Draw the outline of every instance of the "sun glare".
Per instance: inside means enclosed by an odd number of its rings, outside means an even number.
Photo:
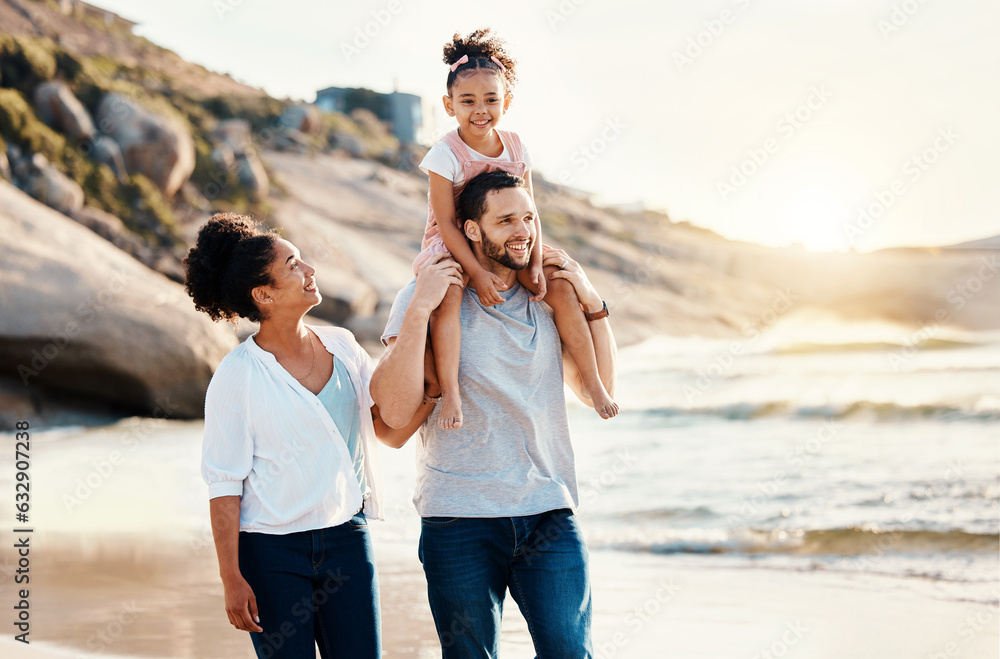
[[[848,209],[838,195],[830,189],[816,186],[798,188],[788,195],[779,209],[781,223],[790,242],[799,244],[810,251],[844,251],[849,250],[850,244],[843,226],[848,219]]]

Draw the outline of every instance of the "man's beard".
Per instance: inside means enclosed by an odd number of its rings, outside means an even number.
[[[483,251],[485,256],[512,270],[521,270],[526,268],[530,263],[530,257],[533,246],[533,242],[530,238],[524,264],[514,260],[515,257],[508,253],[504,244],[494,243],[484,233],[482,236]]]

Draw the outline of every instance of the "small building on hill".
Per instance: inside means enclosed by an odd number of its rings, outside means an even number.
[[[403,144],[422,143],[426,141],[429,133],[425,123],[421,96],[394,91],[389,93],[381,93],[362,88],[350,88],[331,87],[317,91],[315,104],[322,112],[337,112],[349,114],[356,109],[363,108],[371,111],[381,120],[390,125],[393,135]]]

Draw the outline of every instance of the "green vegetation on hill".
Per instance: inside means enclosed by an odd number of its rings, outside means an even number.
[[[136,99],[153,112],[171,118],[190,132],[195,145],[195,167],[189,181],[213,208],[267,215],[267,206],[252,200],[250,193],[234,181],[233,172],[222,171],[212,157],[213,145],[210,135],[220,120],[239,119],[248,121],[256,145],[267,145],[280,126],[279,118],[289,103],[263,95],[226,95],[199,97],[162,70],[130,66],[105,56],[87,57],[72,53],[48,38],[0,34],[0,139],[27,152],[40,153],[84,190],[86,203],[116,215],[133,231],[153,245],[169,246],[178,239],[174,208],[185,200],[168,201],[147,179],[133,174],[121,185],[110,169],[87,158],[83,149],[43,123],[35,113],[31,101],[35,88],[44,81],[62,79],[95,119],[100,101],[107,93],[117,93]],[[390,164],[399,156],[400,144],[370,113],[357,113],[352,117],[335,113],[323,115],[320,135],[309,136],[313,149],[343,148],[356,157],[376,158]],[[88,29],[107,31],[110,39],[140,40],[143,52],[154,52],[164,58],[175,55],[126,31],[93,23]]]

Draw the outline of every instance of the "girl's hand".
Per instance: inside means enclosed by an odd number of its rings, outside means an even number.
[[[485,306],[492,306],[502,304],[505,300],[499,295],[498,290],[504,290],[508,287],[498,276],[482,268],[478,273],[473,274],[471,278],[480,301]]]
[[[570,258],[564,250],[546,247],[543,256],[543,265],[559,268],[559,270],[549,275],[549,279],[562,278],[568,280],[575,288],[577,295],[585,311],[593,313],[600,311],[604,304],[600,296],[593,287],[582,268],[577,262]]]
[[[462,271],[461,265],[454,261],[447,253],[437,253],[421,267],[418,273],[414,293],[410,303],[423,304],[425,309],[428,313],[439,306],[450,285],[463,286]]]
[[[547,281],[544,272],[544,263],[541,264],[529,266],[530,279],[536,287],[537,293],[528,299],[536,302],[542,300],[545,296],[547,292]]]
[[[263,630],[259,625],[259,616],[255,596],[250,586],[241,575],[237,575],[228,582],[224,582],[226,612],[230,622],[236,629],[251,632],[262,632]]]

